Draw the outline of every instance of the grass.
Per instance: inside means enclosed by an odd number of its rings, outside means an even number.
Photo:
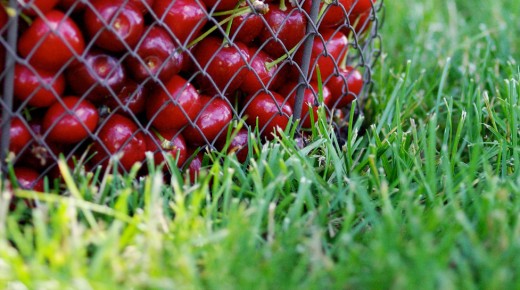
[[[371,124],[364,135],[360,135],[361,120],[351,125],[348,143],[342,148],[328,133],[327,124],[321,121],[309,146],[300,150],[290,138],[263,146],[256,146],[253,160],[244,169],[232,155],[213,164],[195,185],[186,184],[178,173],[165,183],[160,171],[141,181],[130,177],[102,176],[103,182],[97,187],[89,185],[95,174],[78,169],[65,176],[67,195],[52,193],[36,196],[33,192],[17,190],[15,196],[40,199],[41,206],[29,213],[20,211],[9,214],[4,202],[0,210],[0,288],[21,289],[449,289],[517,289],[520,284],[520,233],[519,84],[520,28],[515,11],[520,11],[520,2],[515,0],[453,1],[386,1],[383,56],[376,69],[376,85],[368,103],[365,124]]]

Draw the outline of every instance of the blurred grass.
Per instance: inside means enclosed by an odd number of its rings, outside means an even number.
[[[367,133],[360,137],[361,119],[351,126],[348,143],[341,148],[328,133],[328,126],[322,119],[308,148],[299,149],[291,138],[263,146],[256,144],[253,160],[244,169],[232,155],[212,164],[196,185],[186,183],[178,172],[165,184],[160,172],[144,180],[105,175],[100,187],[90,185],[94,175],[79,168],[72,172],[64,196],[16,191],[17,197],[38,198],[42,206],[30,212],[20,210],[9,214],[4,202],[0,210],[0,288],[13,289],[432,289],[517,289],[520,284],[520,233],[519,124],[519,88],[520,24],[517,20],[520,2],[512,0],[454,1],[385,1],[384,54],[376,70],[376,86],[367,105]],[[32,223],[19,224],[24,218]],[[222,158],[217,153],[210,158]]]

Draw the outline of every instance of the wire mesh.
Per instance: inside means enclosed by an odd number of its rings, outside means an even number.
[[[45,176],[56,177],[56,163],[61,153],[67,160],[80,159],[90,168],[108,165],[112,156],[120,171],[128,171],[134,163],[144,161],[146,151],[153,151],[156,163],[164,161],[164,154],[176,155],[178,167],[183,167],[190,153],[202,147],[240,153],[240,160],[246,161],[248,138],[255,131],[265,140],[273,139],[276,129],[291,126],[292,120],[301,119],[298,130],[304,132],[310,128],[318,106],[323,104],[331,119],[348,120],[350,102],[356,98],[361,105],[373,86],[372,70],[380,53],[381,40],[378,32],[383,0],[289,1],[171,0],[11,1],[0,12],[0,46],[2,94],[1,166],[4,172],[11,165],[35,170],[41,179]],[[323,103],[320,103],[318,79],[322,80]],[[335,122],[339,131],[345,122]],[[8,17],[3,23],[2,12]]]

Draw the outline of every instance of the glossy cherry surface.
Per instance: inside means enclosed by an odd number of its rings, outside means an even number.
[[[174,1],[166,0],[155,0],[153,6],[153,10],[155,14],[173,34],[181,44],[187,45],[199,35],[201,30],[207,22],[207,15],[206,8],[203,2],[198,0],[178,0]]]
[[[21,64],[16,64],[14,74],[14,96],[21,101],[27,101],[27,104],[36,107],[47,107],[53,104],[64,92],[66,83],[63,75],[34,67],[30,68]],[[44,87],[50,87],[48,89]]]
[[[274,135],[273,134],[278,128],[284,130],[289,123],[289,119],[292,115],[293,111],[289,103],[285,102],[284,97],[277,93],[272,92],[271,94],[267,93],[260,93],[254,96],[252,96],[247,100],[246,107],[244,112],[247,117],[246,122],[254,128],[258,121],[259,130],[262,136],[268,139],[273,139]]]
[[[146,113],[147,119],[151,122],[153,126],[159,130],[166,130],[179,129],[195,118],[199,112],[201,107],[199,94],[195,88],[187,81],[176,74],[162,86],[157,86],[147,99],[146,106]]]
[[[80,30],[74,21],[62,12],[57,10],[52,10],[44,15],[44,19],[39,17],[34,20],[28,29],[23,32],[18,41],[18,50],[22,58],[29,58],[29,62],[36,67],[48,70],[58,70],[74,58],[74,54],[81,55],[85,48],[85,42]]]
[[[80,142],[94,132],[97,126],[99,118],[97,108],[91,103],[74,96],[67,96],[62,99],[61,102],[56,102],[50,107],[48,109],[43,118],[43,129],[46,133],[49,140],[56,142],[67,144],[72,144]]]

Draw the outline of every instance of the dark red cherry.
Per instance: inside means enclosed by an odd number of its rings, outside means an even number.
[[[50,11],[58,4],[59,0],[31,0],[29,1],[18,1],[19,4],[22,8],[22,13],[23,13],[28,16],[36,16],[42,14],[44,14]]]
[[[285,54],[297,45],[298,45],[301,40],[305,38],[306,30],[306,18],[303,13],[295,8],[293,9],[288,8],[285,12],[271,5],[268,12],[264,16],[267,23],[263,28],[259,36],[262,49],[274,57],[277,58]]]
[[[12,152],[16,155],[22,151],[28,144],[31,141],[32,137],[30,132],[24,121],[18,117],[14,117],[11,119],[11,123],[9,131],[9,151]]]
[[[203,40],[195,47],[193,52],[196,60],[202,68],[202,73],[197,75],[197,81],[202,91],[210,95],[220,93],[223,95],[231,95],[239,88],[244,79],[247,69],[246,65],[249,61],[249,52],[247,46],[239,42],[232,44],[223,44],[223,39],[215,37],[208,37]]]
[[[246,101],[244,113],[247,117],[246,122],[253,128],[258,124],[260,133],[264,138],[273,139],[274,135],[278,129],[285,130],[289,122],[289,118],[293,116],[293,111],[290,105],[285,101],[284,97],[275,92],[267,93],[262,92],[252,96]]]
[[[38,17],[32,23],[28,29],[23,32],[18,41],[18,50],[21,57],[28,59],[33,66],[48,70],[57,71],[74,58],[75,54],[81,55],[85,49],[85,45],[83,37],[76,23],[62,12],[57,10],[53,10],[45,14],[43,18]]]
[[[331,101],[329,105],[337,108],[341,108],[346,106],[350,104],[355,98],[359,97],[363,87],[364,83],[362,73],[355,68],[348,66],[344,69],[339,69],[339,75],[333,76],[326,84],[327,87],[329,87],[331,94]]]
[[[182,66],[183,56],[181,52],[177,50],[177,46],[167,31],[163,28],[156,26],[152,26],[147,29],[140,44],[135,49],[137,57],[130,56],[125,62],[130,71],[134,79],[141,82],[152,76],[157,78],[162,81],[166,81],[179,72]]]
[[[319,26],[321,28],[334,28],[340,25],[345,22],[347,16],[352,6],[352,2],[357,0],[338,0],[337,3],[330,4],[320,20],[318,20]],[[305,9],[307,13],[310,13],[312,2],[314,0],[305,0],[303,4],[303,8]],[[321,0],[320,3],[320,12],[324,4]],[[316,1],[320,0],[315,0]]]
[[[146,141],[147,151],[150,151],[154,153],[154,164],[159,165],[165,162],[165,154],[171,155],[177,161],[176,165],[181,166],[186,161],[187,157],[187,148],[185,140],[183,136],[179,132],[175,130],[161,131],[156,131],[155,133],[153,129],[150,133],[145,135]]]
[[[240,1],[234,0],[202,0],[205,4],[207,7],[208,12],[212,10],[216,11],[220,11],[231,10],[235,8],[239,2]]]
[[[84,22],[87,33],[97,46],[111,52],[119,52],[127,50],[134,47],[140,39],[144,30],[144,20],[142,12],[139,8],[126,0],[94,0],[84,13]]]
[[[94,102],[98,102],[104,99],[108,96],[116,94],[121,90],[126,78],[125,71],[117,58],[99,51],[91,51],[82,59],[73,63],[66,72],[65,76],[69,85],[74,93],[80,97],[86,94],[88,99]]]
[[[36,107],[47,107],[53,104],[63,93],[65,89],[65,79],[63,75],[33,67],[28,67],[22,64],[15,64],[14,95],[19,101],[27,101],[27,104]],[[47,85],[50,89],[46,89]]]
[[[146,85],[140,84],[133,80],[127,79],[124,83],[121,89],[115,98],[111,96],[106,99],[105,103],[110,109],[115,110],[121,110],[117,113],[137,115],[144,112],[146,99],[148,96],[148,90],[146,89]]]
[[[303,100],[301,111],[301,124],[302,128],[311,128],[312,121],[317,122],[319,101],[318,92],[318,84],[314,82],[310,82],[310,87],[304,89]],[[279,91],[281,95],[287,98],[289,103],[292,108],[295,108],[296,99],[297,91],[297,87],[298,83],[292,82],[281,87]],[[331,102],[331,95],[330,91],[326,86],[322,86],[322,91],[323,105],[328,106]]]
[[[127,171],[137,162],[143,161],[145,157],[146,145],[144,134],[139,129],[137,125],[130,119],[119,114],[113,114],[102,124],[97,134],[96,140],[93,144],[91,151],[96,153],[91,160],[96,164],[101,164],[106,165],[110,156],[120,154],[120,158],[119,161],[122,167]]]
[[[188,126],[183,132],[183,134],[190,145],[195,146],[199,146],[207,144],[211,144],[219,137],[223,135],[225,136],[227,132],[227,126],[231,123],[233,116],[233,111],[227,100],[217,97],[202,96],[200,100],[202,108],[194,123],[195,126]]]
[[[206,7],[204,3],[198,0],[177,0],[173,1],[167,0],[155,0],[153,4],[153,10],[158,20],[166,26],[181,44],[186,45],[197,37],[207,21],[207,16]]]
[[[255,13],[248,13],[233,18],[233,19],[229,36],[233,42],[238,41],[243,43],[248,44],[254,41],[256,37],[258,37],[264,25],[262,20],[262,16]]]
[[[246,161],[249,152],[248,145],[249,134],[248,129],[242,128],[236,132],[232,132],[231,136],[232,138],[229,143],[229,146],[227,150],[228,154],[232,154],[236,155],[238,161],[242,163]],[[226,144],[226,139],[227,133],[226,131],[226,135],[219,137],[217,147],[220,150],[222,150]]]
[[[311,57],[309,72],[312,76],[312,80],[317,80],[318,72],[317,67],[318,67],[323,81],[327,80],[331,75],[335,73],[346,55],[348,48],[348,39],[342,32],[331,29],[326,29],[321,31],[321,36],[316,36],[313,43]],[[301,48],[296,54],[295,58],[297,62],[301,62],[303,51]]]
[[[99,117],[97,109],[92,103],[74,96],[66,96],[59,102],[54,103],[51,107],[49,107],[43,118],[43,129],[49,140],[60,143],[69,144],[78,143],[92,134],[96,128],[98,123]]]
[[[280,73],[277,65],[268,68],[267,65],[273,61],[272,57],[264,51],[254,47],[250,47],[249,50],[250,57],[249,70],[245,75],[244,82],[240,85],[241,90],[249,94],[253,94],[266,88],[273,89],[277,88],[283,80],[284,76],[283,73]]]
[[[158,85],[148,98],[146,104],[146,113],[147,119],[151,122],[153,126],[159,130],[178,130],[187,124],[190,120],[194,120],[201,108],[200,99],[198,92],[188,81],[177,75],[175,75],[163,85]]]

